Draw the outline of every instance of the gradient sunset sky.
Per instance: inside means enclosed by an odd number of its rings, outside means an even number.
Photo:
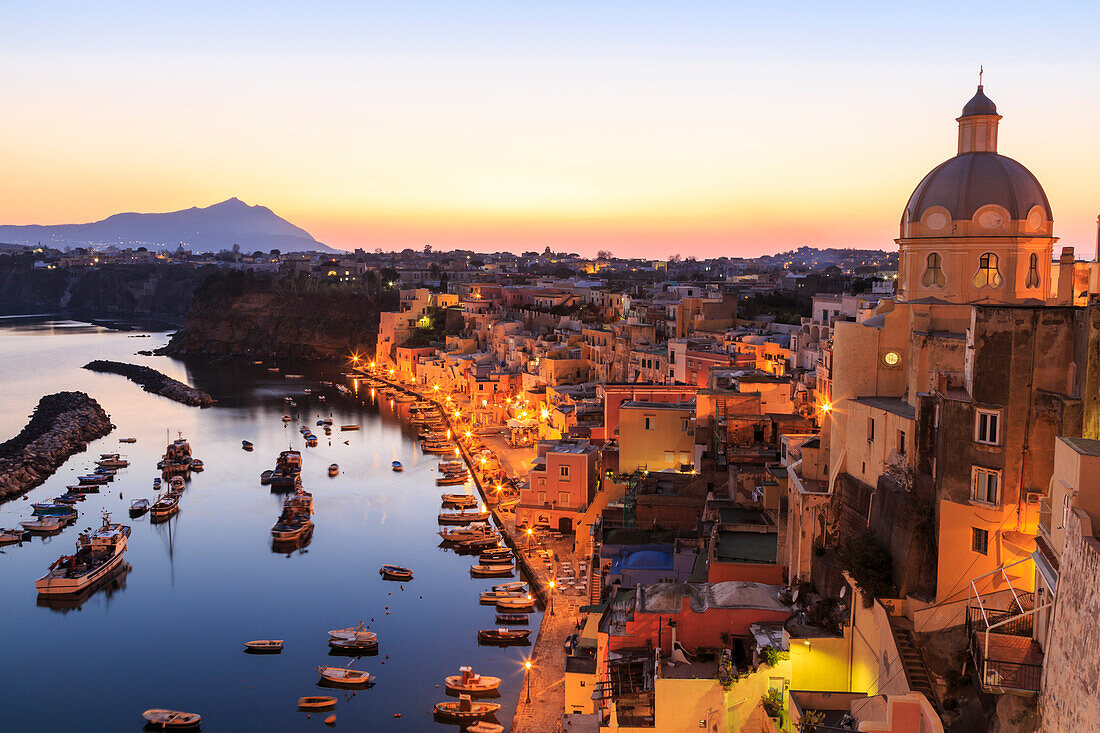
[[[341,248],[542,249],[657,257],[678,254],[747,256],[805,245],[893,249],[902,207],[924,173],[956,152],[956,116],[974,91],[979,65],[986,67],[985,88],[1002,115],[999,151],[1026,164],[1043,183],[1054,211],[1056,234],[1091,260],[1100,210],[1100,57],[1096,39],[1100,10],[1094,3],[926,2],[906,6],[885,2],[400,2],[5,2],[0,9],[0,162],[0,224],[91,222],[121,211],[164,211],[211,204],[233,196],[270,208],[324,242]]]

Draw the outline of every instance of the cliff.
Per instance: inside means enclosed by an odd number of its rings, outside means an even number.
[[[145,391],[167,397],[175,401],[192,406],[209,407],[216,402],[211,395],[165,375],[149,367],[106,360],[95,360],[83,366],[90,371],[119,374],[142,386]]]
[[[353,351],[373,351],[378,328],[381,303],[394,297],[392,291],[383,295],[372,285],[319,283],[306,277],[272,277],[246,272],[233,271],[212,276],[196,292],[184,326],[163,350],[166,354],[215,356],[321,358],[345,355]]]
[[[82,392],[60,392],[43,397],[36,407],[29,422],[18,435],[0,445],[0,502],[23,494],[44,482],[63,463],[72,455],[85,449],[88,441],[107,435],[113,428],[108,415],[94,399]]]

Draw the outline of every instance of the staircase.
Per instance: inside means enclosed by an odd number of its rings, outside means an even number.
[[[598,605],[602,600],[602,574],[598,572],[594,567],[589,572],[588,586],[589,588],[589,603],[592,605]],[[593,564],[598,566],[598,563]]]
[[[895,619],[891,618],[891,629],[906,675],[910,688],[914,691],[923,693],[933,705],[937,707],[937,699],[931,677],[927,670],[919,649],[911,632],[895,623]]]

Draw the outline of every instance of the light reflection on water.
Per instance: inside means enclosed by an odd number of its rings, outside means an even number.
[[[476,629],[495,627],[493,606],[479,606],[478,592],[496,581],[472,580],[467,572],[474,559],[439,550],[436,521],[442,489],[434,484],[436,458],[419,453],[415,429],[394,419],[388,407],[355,404],[322,387],[329,404],[302,394],[302,387],[319,388],[315,381],[290,381],[253,365],[192,363],[133,354],[166,343],[165,332],[145,337],[58,318],[0,318],[0,440],[17,434],[41,395],[69,388],[89,392],[110,414],[118,429],[73,458],[28,498],[0,505],[0,526],[11,528],[30,515],[30,503],[55,497],[102,452],[121,452],[132,462],[116,481],[78,505],[80,520],[61,535],[0,549],[0,640],[5,670],[0,715],[5,730],[138,730],[144,708],[165,707],[202,713],[205,730],[316,730],[324,715],[308,719],[294,708],[297,697],[317,693],[315,665],[347,661],[328,655],[327,630],[366,621],[381,637],[380,655],[361,659],[356,666],[379,676],[376,687],[352,695],[338,692],[338,726],[374,730],[458,730],[432,721],[431,705],[446,698],[442,682],[463,664],[503,678],[500,721],[507,726],[522,683],[521,661],[530,648],[478,647]],[[132,525],[127,573],[81,602],[53,609],[39,604],[33,583],[59,555],[71,551],[78,529],[97,524],[101,506]],[[308,546],[289,553],[273,553],[269,533],[282,501],[257,479],[289,444],[304,451],[303,485],[315,495],[315,528]],[[155,526],[145,517],[130,521],[125,511],[134,497],[153,498],[151,483],[166,440],[183,432],[207,470],[192,477],[176,518]],[[144,364],[210,392],[220,403],[205,411],[149,394],[121,377],[79,368],[97,357]],[[281,423],[286,394],[296,394],[297,413],[318,435],[320,446],[306,449],[295,423]],[[286,639],[282,655],[254,656],[241,653],[241,642],[256,638]],[[413,567],[416,577],[408,585],[382,581],[376,570],[385,562]],[[336,425],[330,440],[315,423],[331,413]],[[361,423],[360,432],[339,432],[340,423]],[[395,458],[406,466],[401,474],[389,470]],[[339,476],[327,476],[328,464],[339,463]],[[241,439],[255,443],[253,453],[241,450]],[[135,445],[117,443],[126,435],[139,438]]]

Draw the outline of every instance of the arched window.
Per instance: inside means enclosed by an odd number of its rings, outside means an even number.
[[[942,257],[939,253],[933,252],[927,255],[926,262],[926,269],[922,277],[922,284],[926,287],[944,287],[946,280],[942,268]]]
[[[1003,279],[999,272],[998,267],[999,259],[997,255],[992,253],[983,253],[979,259],[979,267],[973,278],[973,285],[977,288],[991,287],[996,288],[1001,286]]]
[[[1032,253],[1029,257],[1029,266],[1025,281],[1025,288],[1040,288],[1040,277],[1038,271],[1038,257],[1036,253]]]

